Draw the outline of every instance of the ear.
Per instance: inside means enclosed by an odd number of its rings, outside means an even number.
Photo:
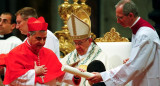
[[[134,14],[130,12],[129,15],[130,18],[134,17]]]
[[[11,28],[12,30],[16,28],[16,24],[14,23],[15,24],[11,24]]]

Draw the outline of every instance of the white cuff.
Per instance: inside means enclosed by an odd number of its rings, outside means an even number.
[[[108,80],[110,78],[109,71],[104,71],[106,72],[102,72],[100,73],[102,78],[104,82]]]

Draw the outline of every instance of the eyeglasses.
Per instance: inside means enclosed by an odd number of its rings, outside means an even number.
[[[4,23],[5,24],[10,24],[9,20],[5,19],[4,19],[0,17],[0,22]]]
[[[74,44],[77,45],[81,45],[87,41],[88,39],[88,38],[83,41],[81,41],[75,42],[74,40]]]
[[[121,20],[126,16],[124,15],[120,16],[116,16],[117,19]]]

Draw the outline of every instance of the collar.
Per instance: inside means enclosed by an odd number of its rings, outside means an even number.
[[[134,22],[130,28],[131,28],[139,21],[140,17],[138,17],[135,22]]]
[[[8,38],[14,35],[12,33],[8,33],[10,34],[0,35],[0,40],[3,40]]]
[[[154,30],[155,30],[151,24],[145,20],[140,17],[137,18],[137,19],[130,28],[131,28],[133,34],[135,35],[139,29],[139,28],[144,27],[148,27]]]
[[[79,58],[82,59],[86,56],[88,55],[91,50],[91,45],[92,47],[93,43],[91,43],[86,53],[87,54],[81,55],[79,55]]]
[[[1,38],[5,37],[3,36],[5,35],[0,35]]]

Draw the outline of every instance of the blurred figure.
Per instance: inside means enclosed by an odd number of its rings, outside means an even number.
[[[117,23],[121,24],[123,27],[127,27],[131,28],[132,32],[132,46],[129,60],[127,61],[126,59],[126,63],[118,67],[108,71],[100,73],[95,73],[94,72],[95,76],[88,78],[89,82],[96,83],[102,81],[107,85],[105,86],[122,86],[126,85],[130,80],[132,85],[133,86],[160,86],[160,41],[156,31],[155,30],[152,26],[152,25],[140,17],[138,15],[137,9],[135,4],[133,1],[129,0],[120,0],[116,6],[116,11]]]
[[[6,55],[4,54],[6,54],[11,50],[18,45],[22,43],[22,42],[18,37],[14,36],[13,35],[12,31],[14,30],[16,25],[15,16],[14,17],[11,13],[7,12],[5,12],[1,14],[0,17],[0,61],[1,59],[0,64],[0,76],[2,76],[2,80],[0,78],[0,81],[1,81],[3,80],[5,62],[4,59]],[[0,83],[0,86],[2,86],[2,82],[1,82]]]
[[[38,17],[37,13],[35,9],[30,7],[25,7],[17,11],[16,16],[16,21],[17,23],[16,28],[19,29],[22,34],[27,35],[28,31],[28,27],[27,24],[28,18],[33,17],[37,18]],[[59,40],[57,38],[51,31],[47,30],[47,37],[46,42],[44,46],[45,47],[50,49],[56,54],[59,59],[60,59],[59,43]],[[24,42],[26,40],[25,38]]]

